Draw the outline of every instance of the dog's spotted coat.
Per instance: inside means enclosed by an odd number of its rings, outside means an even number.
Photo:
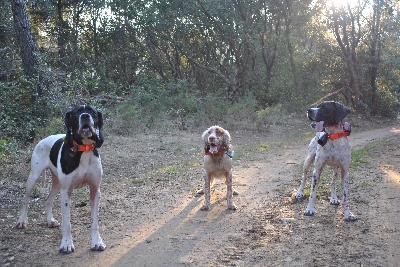
[[[295,198],[301,198],[303,194],[304,185],[308,169],[314,160],[314,169],[312,177],[311,191],[308,204],[304,213],[307,217],[315,214],[316,194],[321,174],[325,165],[331,166],[334,172],[334,176],[331,185],[331,196],[330,203],[336,205],[340,203],[336,195],[335,180],[338,173],[341,175],[342,195],[342,207],[345,220],[350,221],[356,221],[357,217],[351,213],[348,203],[348,188],[349,170],[351,159],[351,150],[347,135],[333,140],[329,139],[322,147],[317,141],[325,134],[333,134],[340,133],[344,130],[342,121],[346,115],[351,111],[348,108],[337,102],[330,101],[324,102],[317,107],[308,110],[308,116],[311,120],[321,124],[325,123],[324,128],[325,133],[318,133],[312,140],[309,146],[309,153],[304,163],[304,171],[301,184]]]

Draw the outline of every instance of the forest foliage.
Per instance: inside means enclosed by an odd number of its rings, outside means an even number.
[[[91,103],[104,111],[114,113],[110,128],[117,131],[157,127],[177,127],[184,129],[211,123],[239,124],[245,121],[254,123],[255,128],[275,123],[277,114],[283,112],[288,114],[304,110],[311,104],[331,93],[331,100],[341,101],[358,112],[374,116],[397,116],[399,111],[400,77],[399,0],[393,0],[210,0],[56,0],[0,0],[0,124],[0,140],[28,140],[39,134],[41,127],[47,127],[46,132],[58,131],[62,122],[62,116],[68,108],[78,103]],[[21,31],[20,5],[25,2],[30,32]],[[29,55],[25,43],[30,41],[21,35],[30,35],[37,49]],[[35,61],[26,61],[29,56],[34,57]]]

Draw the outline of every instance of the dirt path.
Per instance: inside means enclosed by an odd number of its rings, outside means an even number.
[[[235,162],[234,175],[234,186],[241,194],[234,198],[239,210],[230,212],[226,209],[225,186],[220,183],[213,186],[211,211],[205,212],[199,210],[203,200],[203,196],[196,196],[195,192],[201,183],[201,167],[199,162],[201,146],[193,145],[192,140],[199,140],[198,133],[188,133],[183,141],[172,138],[160,141],[158,136],[147,136],[143,139],[111,138],[102,155],[105,172],[103,182],[100,216],[101,233],[108,247],[102,254],[88,251],[90,220],[87,207],[72,210],[76,252],[70,255],[59,255],[57,251],[61,230],[47,229],[40,220],[43,204],[31,205],[33,212],[39,212],[39,218],[25,232],[18,231],[11,227],[17,216],[18,205],[12,215],[1,215],[2,225],[0,254],[4,266],[135,266],[394,266],[400,261],[400,151],[400,129],[396,126],[352,133],[350,139],[353,150],[362,148],[373,141],[384,140],[368,148],[363,164],[351,170],[350,197],[350,207],[360,220],[354,223],[344,222],[340,207],[330,206],[326,195],[322,194],[316,206],[316,216],[304,218],[303,213],[307,199],[294,203],[292,196],[299,183],[301,168],[310,138],[309,134],[288,143],[276,140],[266,145],[265,135],[255,136],[251,133],[231,132],[237,151],[243,151]],[[83,190],[74,195],[75,203],[86,202],[88,193]],[[120,147],[118,152],[112,147]],[[9,196],[5,192],[1,197]]]
[[[323,266],[337,266],[335,262],[330,263],[324,260],[333,260],[337,257],[336,261],[344,266],[373,266],[374,259],[364,259],[364,255],[355,255],[357,262],[348,262],[345,256],[356,254],[360,241],[368,240],[367,236],[360,239],[350,231],[362,227],[365,235],[374,230],[366,226],[366,219],[360,214],[360,221],[354,224],[344,223],[339,209],[329,208],[329,214],[303,219],[302,209],[306,203],[292,207],[273,206],[278,203],[275,198],[283,196],[278,188],[290,182],[302,163],[305,148],[302,143],[282,148],[272,159],[271,155],[262,162],[254,162],[235,171],[236,188],[241,192],[236,201],[240,209],[235,212],[227,211],[224,195],[225,187],[221,183],[214,192],[212,209],[208,213],[199,211],[203,198],[193,198],[191,194],[173,211],[150,225],[151,232],[146,231],[142,234],[127,238],[121,244],[122,250],[101,255],[101,265],[126,266],[269,266],[304,266],[308,265]],[[387,170],[384,175],[393,180],[385,180],[385,185],[379,184],[380,195],[389,197],[374,200],[386,215],[386,219],[373,217],[382,221],[383,228],[375,232],[387,231],[382,245],[388,246],[387,265],[383,254],[376,266],[397,266],[400,256],[398,249],[400,237],[400,217],[398,205],[387,200],[399,200],[400,194],[399,166],[386,165]],[[354,149],[364,146],[374,140],[393,138],[399,140],[399,130],[390,127],[352,135]],[[251,244],[253,237],[250,236],[257,231],[253,221],[256,216],[263,229],[260,235],[271,233],[272,237],[264,237],[270,242],[280,244],[272,247],[264,244]],[[324,229],[318,229],[317,233],[296,233],[297,228],[302,231],[313,231],[314,224],[322,224]],[[321,235],[322,231],[325,239],[334,238],[330,241],[318,238],[315,245],[312,241],[313,234]],[[316,207],[322,210],[328,202],[324,201],[323,205]],[[374,241],[369,240],[371,246],[377,245]],[[274,256],[272,262],[266,255]],[[311,243],[304,246],[304,241]],[[263,251],[270,248],[274,251]],[[92,265],[98,266],[98,262]],[[355,211],[360,211],[355,207]]]

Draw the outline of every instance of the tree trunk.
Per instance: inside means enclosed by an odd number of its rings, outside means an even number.
[[[378,74],[378,68],[380,60],[380,50],[381,46],[380,33],[380,19],[381,5],[380,7],[381,0],[374,0],[373,9],[373,20],[371,23],[371,34],[372,40],[371,38],[370,57],[370,63],[369,70],[370,76],[371,98],[371,112],[375,115],[377,112],[377,86],[376,81]]]
[[[16,35],[19,45],[23,68],[25,75],[29,78],[34,78],[37,82],[33,92],[29,92],[32,96],[32,114],[38,118],[42,124],[46,122],[47,114],[46,102],[43,96],[46,91],[49,80],[44,74],[41,63],[39,52],[32,36],[30,21],[26,11],[26,6],[24,0],[10,0],[12,8]],[[32,137],[34,136],[34,132],[32,132]]]
[[[350,76],[350,87],[352,91],[352,99],[354,99],[353,105],[355,109],[362,110],[362,94],[360,86],[359,77],[357,69],[356,50],[360,39],[360,35],[356,33],[356,28],[354,15],[351,12],[350,6],[348,10],[350,18],[350,28],[347,22],[347,14],[343,8],[339,11],[335,11],[333,15],[334,34],[348,68]],[[357,14],[358,16],[361,14]]]
[[[19,45],[23,68],[25,75],[31,78],[35,77],[39,74],[40,64],[40,59],[38,50],[32,36],[30,22],[26,10],[26,6],[24,0],[10,0],[11,2],[14,21],[14,24],[16,35]]]

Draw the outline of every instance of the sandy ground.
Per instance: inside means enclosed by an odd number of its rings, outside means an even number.
[[[360,218],[356,223],[345,222],[340,207],[330,206],[328,188],[330,171],[326,171],[321,182],[320,193],[316,207],[316,215],[312,217],[302,216],[308,198],[295,202],[293,196],[300,183],[302,164],[307,152],[307,146],[313,135],[305,120],[294,119],[291,125],[277,125],[263,131],[252,131],[229,129],[232,136],[235,153],[234,160],[234,187],[241,193],[234,198],[239,210],[229,211],[226,207],[226,186],[220,181],[213,187],[210,212],[199,211],[204,198],[195,193],[202,185],[202,153],[201,132],[149,133],[124,137],[107,134],[107,139],[101,150],[104,171],[100,212],[100,231],[107,247],[104,252],[90,252],[90,215],[88,189],[75,190],[71,213],[75,252],[69,255],[58,254],[62,229],[48,229],[45,224],[44,205],[46,195],[36,190],[29,209],[29,228],[22,230],[15,229],[28,172],[31,147],[1,166],[0,183],[0,265],[5,266],[363,266],[397,266],[400,261],[400,128],[399,120],[383,123],[353,123],[353,132],[349,138],[353,151],[362,151],[362,159],[353,163],[350,172],[349,199],[351,211]],[[55,203],[55,216],[61,220],[58,197]]]

